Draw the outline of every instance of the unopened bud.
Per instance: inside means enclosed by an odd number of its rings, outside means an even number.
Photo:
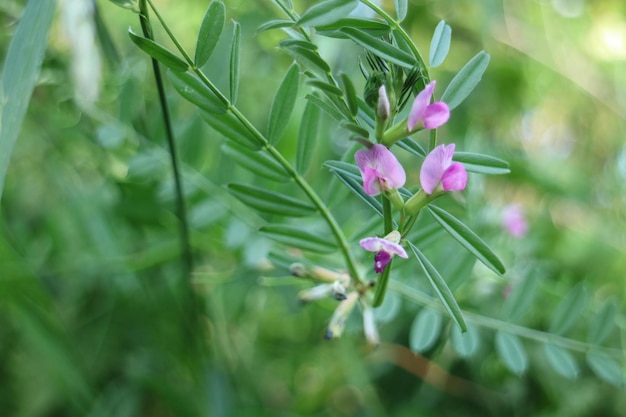
[[[389,117],[390,113],[390,104],[385,85],[384,84],[380,86],[378,92],[378,96],[377,115],[382,121],[386,121]]]
[[[372,307],[366,305],[363,310],[363,320],[364,332],[367,340],[370,345],[376,347],[380,344],[380,340],[375,321]]]
[[[358,293],[355,291],[348,294],[344,300],[342,300],[331,318],[325,337],[328,339],[336,338],[340,337],[345,327],[346,321],[353,309],[358,299]]]

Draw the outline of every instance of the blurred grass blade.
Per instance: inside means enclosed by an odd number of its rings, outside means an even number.
[[[579,373],[579,368],[575,360],[569,352],[562,348],[546,342],[543,346],[543,350],[548,362],[559,375],[569,379],[576,379]]]
[[[586,355],[587,362],[590,367],[597,376],[609,383],[619,387],[624,387],[624,377],[622,371],[622,367],[613,359],[604,353],[592,350]]]
[[[223,3],[218,0],[213,0],[209,5],[202,22],[198,35],[196,46],[194,61],[197,67],[201,67],[207,62],[215,48],[221,36],[225,23],[225,8]]]
[[[411,350],[418,353],[424,353],[433,347],[440,335],[442,326],[442,315],[437,311],[426,308],[423,308],[417,315],[414,320],[411,327],[409,337],[409,342]]]
[[[454,238],[464,247],[486,266],[495,272],[500,275],[505,273],[505,267],[499,259],[484,242],[484,241],[463,223],[443,209],[430,204],[427,208],[429,212],[438,223]]]
[[[495,338],[496,351],[506,367],[512,372],[518,375],[524,373],[528,366],[528,356],[522,344],[517,336],[503,331],[497,331]]]
[[[249,206],[259,211],[284,216],[298,217],[309,216],[316,212],[316,208],[306,202],[278,193],[262,189],[258,187],[239,183],[230,183],[228,188],[236,197]]]
[[[240,165],[250,171],[265,178],[280,182],[286,182],[289,178],[287,172],[273,159],[262,152],[255,152],[235,144],[236,143],[229,143],[222,146],[222,149],[225,154],[231,157]]]
[[[274,98],[271,108],[268,125],[268,138],[271,144],[276,144],[286,129],[290,117],[294,107],[298,91],[299,77],[299,67],[294,63],[289,69],[281,83]]]
[[[436,269],[424,254],[412,243],[408,242],[410,248],[414,254],[434,290],[446,309],[461,331],[465,332],[467,328],[462,312],[449,288],[444,280]]]
[[[467,327],[467,331],[463,334],[455,325],[451,330],[451,341],[455,351],[456,351],[459,356],[466,359],[474,355],[480,345],[480,338],[478,334],[478,330],[468,322]]]
[[[173,86],[182,97],[203,110],[210,113],[221,114],[226,113],[226,107],[209,88],[204,85],[200,79],[190,72],[167,71],[167,76]]]
[[[376,38],[361,30],[347,27],[341,29],[341,32],[346,34],[350,38],[365,49],[380,57],[405,68],[412,69],[418,64],[415,58],[391,44],[380,39]]]
[[[299,173],[304,174],[310,166],[310,163],[313,156],[318,133],[320,116],[320,108],[313,103],[309,101],[305,106],[301,121],[298,135],[298,139],[296,155],[296,169]]]
[[[579,319],[586,305],[588,294],[582,282],[572,288],[563,300],[558,305],[552,316],[549,328],[550,333],[562,335],[568,331]]]
[[[450,48],[451,36],[451,30],[450,26],[446,24],[444,20],[441,20],[437,26],[430,44],[429,59],[430,67],[433,68],[441,65],[447,56]]]
[[[230,100],[233,105],[235,104],[238,95],[240,74],[240,36],[241,28],[239,23],[234,21],[233,34],[230,57]]]
[[[47,44],[48,35],[54,15],[56,2],[52,0],[30,0],[27,4],[10,43],[4,62],[0,92],[0,199],[1,199],[11,155],[39,75]]]
[[[356,0],[328,0],[314,5],[305,11],[297,22],[298,26],[311,27],[322,25],[329,25],[345,17],[357,7],[359,2]]]
[[[509,321],[515,321],[519,319],[527,312],[534,302],[537,288],[538,278],[537,274],[528,274],[523,280],[513,287],[511,294],[506,298],[502,309],[504,317]]]
[[[508,162],[492,156],[482,154],[466,152],[455,152],[453,159],[456,161],[463,163],[467,171],[471,172],[494,175],[510,174],[510,170]]]
[[[323,164],[332,171],[343,184],[359,198],[363,201],[379,215],[382,216],[382,204],[375,198],[365,193],[362,186],[360,173],[357,166],[341,161],[327,161]]]
[[[593,344],[600,345],[606,338],[608,336],[615,325],[615,319],[617,311],[617,305],[614,298],[613,299],[604,303],[593,319],[589,327],[588,336],[587,340]]]
[[[187,71],[189,67],[183,60],[167,49],[153,41],[136,34],[129,27],[129,37],[140,49],[159,62],[174,71],[181,72]]]
[[[276,225],[268,225],[260,228],[259,231],[266,236],[274,240],[287,246],[299,248],[306,251],[321,253],[329,253],[337,250],[334,240],[328,237],[320,236],[303,230],[302,226]]]
[[[486,52],[481,51],[468,62],[455,76],[445,90],[441,98],[442,101],[446,102],[451,110],[463,102],[469,95],[480,81],[489,63],[490,57]]]
[[[137,1],[138,0],[108,0],[112,3],[120,7],[137,11],[138,10]]]
[[[406,18],[408,10],[408,0],[394,0],[394,4],[396,12],[397,20],[397,22],[401,22]]]

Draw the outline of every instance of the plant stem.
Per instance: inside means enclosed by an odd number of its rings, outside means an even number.
[[[239,110],[206,76],[195,64],[189,55],[178,41],[154,5],[151,0],[147,0],[159,21],[170,38],[183,57],[200,79],[216,96],[225,106],[256,139],[262,149],[268,153],[280,164],[299,187],[316,207],[328,225],[343,255],[349,274],[354,280],[357,287],[364,287],[364,284],[360,278],[347,239],[333,215],[316,192],[301,175],[300,176],[289,162]]]
[[[165,128],[166,138],[169,150],[171,164],[175,183],[176,203],[176,209],[180,224],[179,229],[183,259],[183,271],[186,279],[190,279],[193,266],[193,257],[190,243],[187,216],[180,172],[178,164],[178,158],[170,116],[169,110],[166,98],[163,80],[158,61],[153,58],[151,60],[159,97],[160,106],[162,111]],[[139,1],[140,12],[139,16],[143,33],[146,38],[154,41],[154,39],[145,0]]]

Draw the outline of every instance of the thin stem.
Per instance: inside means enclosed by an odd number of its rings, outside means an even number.
[[[147,0],[159,21],[170,38],[183,57],[200,79],[216,96],[225,106],[255,138],[261,147],[273,157],[285,170],[316,207],[328,225],[332,233],[335,238],[342,253],[350,276],[355,280],[356,287],[362,287],[365,285],[360,278],[356,267],[356,263],[352,255],[347,239],[339,225],[330,211],[316,192],[302,176],[301,177],[288,161],[284,157],[246,117],[230,101],[206,76],[195,64],[189,55],[178,41],[160,14],[159,14],[151,0]]]
[[[163,80],[158,61],[152,58],[152,65],[159,97],[159,100],[165,126],[166,139],[168,146],[175,185],[176,203],[176,209],[180,224],[179,229],[183,259],[183,267],[185,279],[190,279],[193,268],[193,257],[189,237],[188,225],[185,202],[180,172],[178,164],[178,158],[171,121]],[[140,13],[140,21],[143,33],[147,39],[154,40],[154,39],[145,0],[139,1]]]
[[[373,307],[377,307],[381,305],[385,296],[392,266],[392,259],[386,266],[383,271],[377,282],[375,294],[373,303]],[[384,197],[382,198],[384,227],[384,234],[387,235],[393,231],[393,224],[392,209],[390,200]]]

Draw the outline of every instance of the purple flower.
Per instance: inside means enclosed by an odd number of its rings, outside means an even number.
[[[408,128],[409,132],[413,131],[420,120],[422,120],[423,124],[426,129],[434,129],[446,123],[449,118],[450,114],[449,108],[447,104],[441,101],[430,104],[430,101],[437,81],[432,81],[416,96],[408,116]]]
[[[363,149],[356,152],[355,159],[359,167],[363,180],[363,187],[365,192],[369,195],[375,196],[384,191],[397,188],[403,186],[406,180],[406,175],[404,170],[396,158],[384,145],[377,144],[366,150]]]
[[[452,144],[448,145],[439,145],[426,157],[422,165],[420,173],[420,180],[423,191],[431,195],[440,184],[444,191],[460,191],[465,188],[467,181],[467,173],[464,167],[461,163],[452,161],[454,153],[455,145]]]
[[[391,261],[393,255],[397,255],[403,258],[409,258],[404,248],[399,243],[401,237],[399,231],[393,231],[383,238],[375,237],[369,237],[362,239],[359,243],[362,248],[371,252],[376,252],[375,258],[374,269],[376,273],[382,273],[387,264]]]
[[[519,206],[515,204],[511,204],[505,208],[502,214],[502,222],[504,227],[508,233],[512,236],[516,238],[522,238],[527,234],[528,230],[528,224],[522,210]]]

